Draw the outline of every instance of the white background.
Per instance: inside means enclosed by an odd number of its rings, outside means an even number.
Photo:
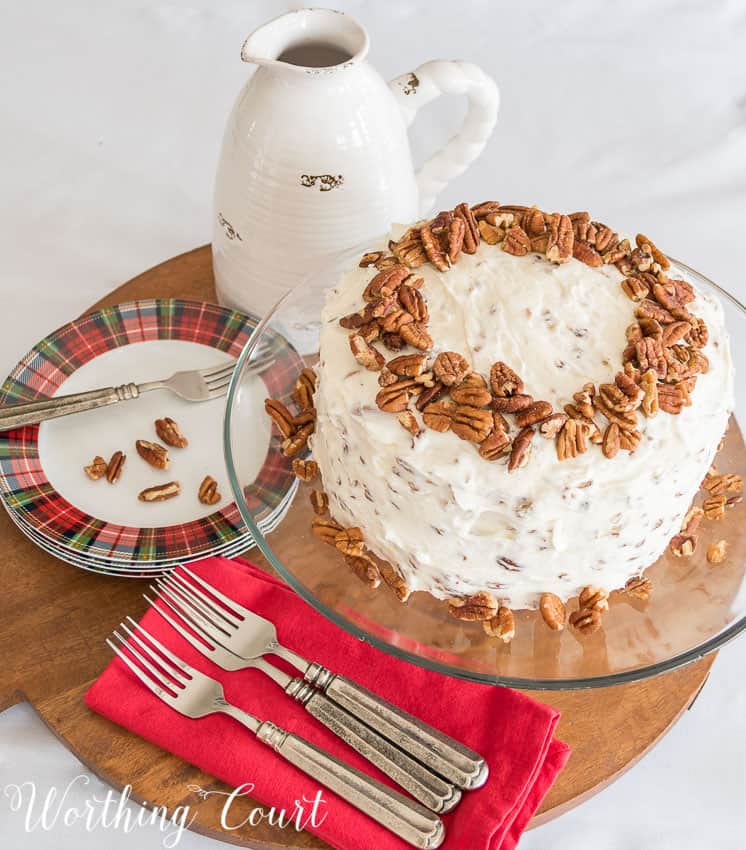
[[[337,1],[337,7],[356,15],[371,31],[371,60],[389,78],[432,58],[464,58],[478,63],[498,80],[503,97],[497,132],[480,161],[441,197],[442,206],[488,198],[540,204],[545,209],[583,209],[623,230],[649,232],[658,243],[746,300],[742,268],[746,222],[746,3],[736,0],[603,3],[590,0],[495,2],[420,0],[370,3]],[[281,2],[73,0],[1,0],[0,5],[0,315],[5,319],[0,337],[0,370],[4,374],[38,338],[71,318],[116,285],[161,260],[210,240],[212,181],[222,129],[230,104],[249,71],[237,58],[244,35],[288,6]],[[722,651],[704,693],[667,738],[621,780],[576,811],[524,837],[523,850],[564,846],[672,850],[746,847],[746,640]],[[0,715],[0,786],[33,778],[43,792],[50,784],[62,787],[82,769],[24,705]],[[58,826],[55,832],[24,834],[22,820],[0,795],[0,832],[3,848],[94,848],[106,841],[110,849],[160,847],[158,832],[141,830],[134,836]],[[434,150],[459,123],[463,105],[447,99],[425,109],[413,131],[416,156]],[[189,834],[179,846],[204,850],[214,842]]]

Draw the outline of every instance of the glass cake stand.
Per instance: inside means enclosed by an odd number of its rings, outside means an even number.
[[[668,551],[646,573],[655,588],[646,603],[615,591],[600,631],[585,637],[568,626],[561,632],[550,631],[537,611],[515,611],[516,637],[507,645],[485,634],[480,623],[463,622],[449,616],[444,602],[417,591],[403,605],[385,584],[374,590],[362,583],[347,567],[341,555],[310,533],[313,514],[308,495],[312,485],[301,485],[284,520],[272,531],[262,535],[256,524],[261,505],[252,501],[253,470],[243,468],[242,459],[251,455],[252,394],[242,389],[253,377],[246,375],[257,349],[270,344],[276,355],[275,365],[263,376],[272,395],[292,404],[290,395],[297,373],[317,360],[320,315],[326,289],[364,253],[358,249],[339,256],[278,303],[256,329],[240,357],[228,394],[223,445],[233,493],[245,522],[268,562],[306,601],[341,628],[388,653],[424,667],[469,680],[528,689],[573,689],[614,685],[657,675],[694,661],[724,645],[746,628],[746,502],[734,506],[722,520],[702,522],[697,550],[692,557],[676,558]],[[746,475],[746,448],[736,417],[744,418],[746,391],[746,308],[725,290],[684,264],[674,260],[674,271],[717,295],[724,306],[737,371],[736,410],[716,462],[720,471]],[[281,455],[275,434],[267,458],[279,477],[291,474],[291,462]],[[721,539],[728,540],[728,556],[723,564],[713,565],[706,560],[707,545]],[[577,600],[569,600],[568,612],[577,608]]]

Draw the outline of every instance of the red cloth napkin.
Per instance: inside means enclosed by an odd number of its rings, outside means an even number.
[[[553,738],[559,712],[510,689],[470,683],[434,673],[389,656],[346,633],[313,610],[288,587],[252,565],[217,557],[196,564],[191,568],[231,598],[275,622],[280,643],[347,676],[472,747],[486,758],[490,768],[489,781],[479,790],[466,792],[455,811],[443,817],[446,828],[444,847],[459,850],[511,850],[570,755],[569,747]],[[146,689],[117,657],[86,694],[88,707],[232,786],[253,783],[252,797],[264,804],[291,811],[302,794],[313,799],[320,785],[292,766],[229,717],[217,714],[195,721],[176,713]],[[389,785],[390,780],[320,724],[262,673],[254,669],[228,673],[204,658],[152,609],[143,616],[142,625],[187,662],[223,682],[227,700],[263,719],[271,719]],[[326,819],[312,831],[337,850],[402,850],[410,846],[324,788]],[[294,670],[273,658],[291,674]]]

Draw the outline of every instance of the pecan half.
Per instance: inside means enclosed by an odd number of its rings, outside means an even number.
[[[392,351],[399,351],[404,347],[405,343],[401,336],[397,333],[383,333],[381,336],[381,340],[386,348]]]
[[[698,506],[692,506],[687,513],[682,521],[680,530],[682,533],[691,534],[697,531],[704,516],[704,509]]]
[[[217,482],[212,476],[206,475],[198,489],[198,498],[201,503],[207,505],[214,505],[220,502],[222,498],[221,494],[217,491]]]
[[[634,397],[631,397],[621,390],[617,384],[605,383],[599,385],[598,392],[598,396],[602,403],[602,406],[620,414],[627,414],[637,409],[642,401],[642,394],[632,380],[631,383],[636,390]]]
[[[668,258],[657,247],[647,236],[638,233],[636,237],[636,244],[640,247],[646,248],[652,255],[655,262],[658,263],[663,270],[668,269],[670,265]]]
[[[405,284],[400,287],[399,294],[399,302],[403,308],[412,318],[415,322],[426,323],[429,321],[429,313],[426,301],[420,290]]]
[[[462,218],[454,217],[450,222],[448,226],[448,259],[451,264],[455,262],[460,254],[463,246],[465,235],[465,224]]]
[[[433,232],[429,223],[424,225],[420,229],[420,236],[425,253],[429,261],[439,270],[443,272],[449,270],[450,264],[447,256]]]
[[[289,438],[296,432],[296,427],[293,422],[293,416],[283,402],[276,399],[267,398],[264,403],[266,412],[277,426],[280,432],[285,439]]]
[[[709,545],[706,553],[707,561],[712,564],[720,564],[725,560],[727,553],[727,540],[722,539]]]
[[[454,598],[448,601],[448,612],[455,618],[467,621],[484,621],[496,616],[498,611],[498,603],[496,598],[486,591],[482,591],[465,598]]]
[[[560,264],[568,261],[573,256],[574,234],[571,220],[568,216],[557,213],[553,213],[550,217],[549,225],[550,229],[550,239],[546,255],[549,261]]]
[[[359,268],[365,268],[374,265],[382,259],[384,255],[384,251],[378,251],[374,252],[368,252],[364,254],[359,262]]]
[[[546,401],[536,401],[516,414],[516,423],[519,428],[535,424],[549,417],[552,412],[552,404]]]
[[[157,435],[161,441],[172,447],[181,448],[185,448],[188,444],[188,439],[182,434],[176,421],[169,417],[165,417],[160,419],[155,420],[154,425]]]
[[[631,453],[637,449],[641,440],[641,435],[639,431],[635,429],[631,429],[621,428],[619,434],[619,438],[620,448]]]
[[[534,429],[528,426],[521,429],[514,439],[512,444],[510,458],[508,464],[508,473],[512,472],[527,465],[530,459],[534,434]]]
[[[653,586],[650,579],[642,577],[633,577],[627,581],[624,588],[624,592],[628,595],[643,601],[647,601],[652,591]]]
[[[306,447],[308,439],[313,432],[314,428],[314,422],[310,422],[299,428],[296,433],[284,440],[281,445],[283,456],[291,458],[298,454]]]
[[[660,383],[657,387],[659,408],[668,413],[674,415],[679,415],[684,405],[684,395],[679,387]]]
[[[387,563],[380,563],[379,570],[384,581],[395,593],[400,602],[406,602],[410,595],[410,590],[401,576]]]
[[[485,201],[471,207],[471,211],[475,218],[478,220],[488,215],[499,212],[501,208],[498,201]]]
[[[399,308],[394,310],[386,316],[380,320],[380,325],[382,332],[389,333],[400,333],[403,326],[414,321],[414,317],[403,309]]]
[[[367,370],[372,371],[380,371],[385,362],[383,355],[375,348],[368,343],[362,336],[356,333],[349,334],[349,342],[350,348],[357,362]]]
[[[398,288],[404,280],[409,274],[409,268],[403,264],[398,264],[378,272],[371,280],[366,287],[363,294],[364,300],[368,301],[392,295]]]
[[[727,496],[723,494],[724,495],[712,496],[705,499],[702,505],[705,517],[712,520],[716,520],[721,519],[724,515],[727,502]]]
[[[744,482],[742,477],[734,473],[721,474],[708,475],[703,484],[703,488],[707,490],[711,495],[719,495],[727,493],[744,493]]]
[[[667,310],[654,301],[649,299],[645,299],[640,302],[635,310],[635,316],[639,319],[646,319],[644,318],[654,319],[662,324],[667,324],[674,321],[675,317]]]
[[[294,473],[298,479],[305,482],[309,482],[315,478],[319,470],[318,464],[314,460],[297,458],[292,461],[292,468]]]
[[[632,400],[635,407],[639,406],[642,402],[643,392],[637,382],[629,375],[625,372],[618,372],[615,377],[615,384],[628,398]]]
[[[488,620],[482,620],[482,626],[484,631],[488,636],[497,638],[505,643],[509,643],[515,637],[515,620],[514,615],[511,609],[505,606],[499,606],[496,614]]]
[[[638,302],[648,297],[650,290],[648,285],[642,275],[635,275],[624,278],[620,284],[625,294],[632,300]]]
[[[605,457],[611,459],[617,454],[620,448],[620,431],[619,426],[615,423],[610,423],[604,432],[602,444],[602,451]]]
[[[588,242],[580,241],[576,238],[573,244],[572,256],[576,259],[591,267],[600,267],[603,263],[603,258]]]
[[[595,609],[599,611],[607,611],[609,606],[608,601],[609,593],[602,588],[588,585],[584,587],[580,592],[578,601],[581,608]]]
[[[98,480],[104,477],[107,471],[107,463],[103,457],[96,455],[91,464],[84,467],[84,471],[90,480]]]
[[[298,406],[302,410],[313,406],[313,397],[316,387],[316,373],[311,369],[306,367],[301,372],[295,382],[292,395]]]
[[[495,414],[495,428],[480,445],[479,450],[480,456],[486,460],[492,461],[504,456],[510,447],[511,441],[506,429],[502,425],[497,418],[501,414]]]
[[[563,461],[570,458],[574,458],[579,454],[584,453],[587,449],[587,441],[588,427],[583,421],[568,418],[558,435],[556,439],[556,451],[558,460]]]
[[[495,425],[491,411],[466,405],[457,405],[451,417],[451,430],[462,439],[472,442],[480,443],[487,438]]]
[[[322,491],[314,489],[309,495],[309,499],[315,514],[322,516],[328,512],[329,502],[327,494]]]
[[[427,257],[420,236],[420,232],[418,228],[412,228],[397,242],[389,241],[389,248],[398,260],[410,268],[417,268],[427,262]]]
[[[430,350],[433,346],[433,341],[425,325],[419,322],[414,322],[404,325],[401,329],[400,334],[403,341],[420,350]]]
[[[426,355],[422,354],[409,354],[398,356],[389,361],[386,366],[390,372],[397,376],[404,377],[414,377],[422,373],[426,360]]]
[[[505,232],[500,227],[490,223],[485,218],[478,221],[478,228],[481,238],[489,245],[495,245],[504,240],[505,236]]]
[[[541,436],[550,439],[555,439],[561,430],[568,418],[567,414],[561,413],[555,413],[545,419],[539,423],[539,432]]]
[[[525,409],[534,403],[533,396],[526,394],[518,394],[508,397],[493,397],[492,404],[493,409],[502,413],[516,413]]]
[[[180,492],[180,483],[176,481],[166,483],[154,486],[144,489],[138,494],[138,500],[145,502],[155,502],[164,501],[176,497]]]
[[[121,476],[123,467],[127,457],[120,451],[115,451],[108,462],[106,470],[106,478],[109,483],[113,484],[117,482]]]
[[[426,426],[431,429],[440,432],[445,432],[450,429],[452,421],[457,406],[454,401],[447,400],[430,403],[423,409],[423,419]]]
[[[415,403],[415,407],[421,412],[430,404],[436,402],[442,397],[445,392],[445,387],[438,382],[435,382],[432,387],[427,388],[420,393]]]
[[[674,536],[670,542],[669,547],[671,552],[677,557],[690,557],[695,551],[698,539],[697,534],[680,534]]]
[[[379,587],[382,579],[381,574],[377,566],[367,555],[357,556],[353,556],[345,555],[345,561],[351,570],[357,577],[371,588],[375,589]]]
[[[596,609],[582,607],[571,613],[569,619],[570,624],[574,629],[582,634],[587,635],[593,634],[601,628],[601,613]]]
[[[402,378],[395,383],[380,389],[376,396],[376,403],[379,408],[385,412],[398,413],[402,412],[407,409],[409,399],[410,395],[416,391],[418,385],[414,379],[410,378]]]
[[[483,407],[489,405],[492,399],[491,394],[487,388],[486,382],[482,376],[477,373],[473,372],[464,377],[463,381],[457,386],[450,387],[450,395],[453,400],[459,404],[464,404],[476,407]]]
[[[532,207],[523,213],[522,227],[526,233],[531,239],[544,233],[546,229],[546,225],[544,213],[536,207]]]
[[[402,427],[414,437],[418,437],[423,432],[414,414],[411,411],[407,410],[398,415],[398,420]]]
[[[474,254],[478,247],[480,241],[478,224],[474,215],[469,207],[467,203],[461,203],[455,208],[454,213],[455,218],[460,218],[464,223],[464,232],[462,250],[468,254]]]
[[[650,369],[643,373],[641,377],[641,386],[643,393],[642,410],[647,418],[652,418],[656,416],[659,411],[659,405],[657,375],[654,369]]]
[[[659,378],[665,378],[667,373],[667,363],[664,354],[661,342],[653,337],[643,337],[635,346],[637,362],[641,371],[644,372],[650,369],[654,369]]]
[[[524,256],[528,254],[531,249],[531,242],[528,236],[521,227],[515,225],[508,230],[502,243],[502,250],[514,256]]]
[[[508,365],[501,361],[498,361],[492,365],[490,373],[490,385],[493,393],[497,396],[503,398],[523,393],[524,387],[523,381],[520,378]]]
[[[317,538],[328,545],[336,546],[336,536],[343,530],[341,525],[329,517],[315,517],[312,521],[312,532]]]
[[[450,351],[440,352],[436,358],[433,367],[434,372],[437,379],[446,386],[450,387],[459,385],[471,369],[469,362],[459,353]]]
[[[546,592],[542,594],[540,598],[539,609],[542,617],[547,625],[553,630],[560,631],[564,628],[566,616],[566,610],[562,601],[556,594]]]
[[[691,326],[689,322],[681,321],[675,321],[664,328],[662,332],[662,344],[666,347],[672,346],[684,339],[691,330]]]
[[[169,463],[168,450],[163,446],[157,443],[142,439],[138,439],[135,444],[138,455],[150,465],[158,469],[164,470],[169,467]]]

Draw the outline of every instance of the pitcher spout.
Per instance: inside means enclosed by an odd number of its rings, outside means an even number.
[[[367,53],[369,44],[367,32],[355,19],[341,12],[325,9],[301,9],[284,14],[263,25],[249,35],[242,46],[241,55],[243,61],[254,64],[282,66],[288,69],[309,73],[317,73],[351,66],[362,61]]]

